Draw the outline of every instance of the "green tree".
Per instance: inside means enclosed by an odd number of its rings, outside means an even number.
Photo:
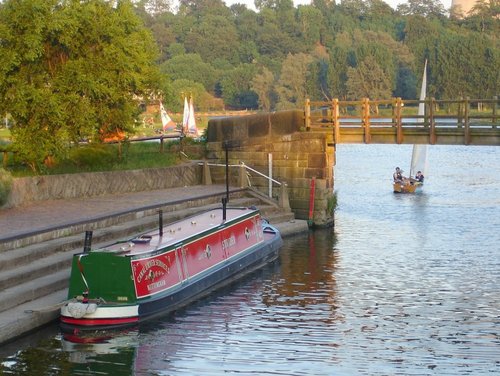
[[[396,86],[394,93],[394,97],[400,97],[404,99],[414,99],[418,98],[417,93],[417,78],[411,69],[407,66],[401,63],[398,68]]]
[[[355,68],[349,67],[347,73],[348,79],[347,83],[348,91],[348,95],[350,99],[356,100],[361,98],[384,99],[391,97],[391,84],[387,76],[387,75],[377,62],[374,57],[368,56]]]
[[[233,23],[225,17],[217,15],[207,15],[200,20],[186,36],[184,44],[188,52],[197,53],[207,62],[217,58],[222,58],[229,61],[238,56],[237,52],[239,44],[237,30]]]
[[[152,15],[158,15],[164,13],[173,11],[173,0],[137,0],[136,7],[144,9],[148,13]]]
[[[485,32],[489,31],[498,36],[500,33],[500,0],[478,0],[474,5],[464,23],[476,31]]]
[[[211,65],[203,61],[199,54],[181,54],[173,57],[165,62],[161,66],[161,71],[169,76],[172,80],[185,79],[201,83],[207,91],[212,92],[214,91],[214,86],[217,78],[215,70]]]
[[[180,79],[172,82],[172,91],[176,94],[167,102],[167,106],[173,111],[178,112],[182,112],[184,104],[184,95],[192,95],[194,103],[195,111],[201,111],[220,110],[223,108],[222,101],[215,98],[209,93],[205,89],[202,84],[185,79]]]
[[[321,31],[323,23],[323,18],[321,12],[317,9],[311,6],[300,6],[298,10],[298,17],[299,21],[300,29],[304,42],[310,45],[313,45],[320,42],[321,38]]]
[[[252,79],[256,72],[256,67],[251,64],[242,64],[228,72],[227,70],[221,79],[222,97],[227,105],[235,109],[250,108],[257,108],[258,103],[257,100],[257,95],[252,91],[251,86]]]
[[[142,25],[129,1],[123,0],[116,3],[100,0],[79,1],[75,0],[6,0],[0,8],[0,113],[11,113],[16,123],[12,126],[13,148],[21,159],[25,160],[33,170],[37,170],[45,157],[65,154],[71,142],[77,142],[84,137],[97,139],[101,133],[109,133],[132,126],[138,111],[138,98],[157,92],[162,85],[162,80],[158,70],[154,65],[156,48],[151,35]]]
[[[309,76],[309,66],[314,60],[312,56],[300,53],[295,55],[289,54],[283,62],[280,77],[276,87],[276,91],[279,98],[278,109],[301,108],[304,106],[308,94],[306,89]]]
[[[400,13],[404,15],[419,15],[425,17],[431,16],[440,17],[444,17],[446,12],[442,3],[438,0],[408,0],[407,2],[402,4],[398,5],[397,10]]]
[[[271,111],[273,93],[274,81],[274,75],[270,70],[263,66],[262,72],[256,75],[253,79],[251,85],[252,90],[258,95],[259,108],[265,111]]]

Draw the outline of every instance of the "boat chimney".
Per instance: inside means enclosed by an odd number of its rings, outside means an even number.
[[[162,237],[163,235],[163,212],[161,209],[158,211],[159,217],[159,236]]]
[[[91,247],[93,231],[86,231],[85,234],[84,247],[83,249],[84,253],[89,253],[91,249]]]
[[[223,214],[223,221],[227,220],[226,219],[226,212],[227,198],[225,197],[222,198]]]

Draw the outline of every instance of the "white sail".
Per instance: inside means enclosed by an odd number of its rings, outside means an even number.
[[[193,101],[192,97],[190,97],[189,106],[189,116],[187,125],[188,133],[188,134],[192,136],[197,137],[199,136],[198,130],[196,125]]]
[[[415,144],[413,147],[412,157],[410,169],[410,177],[414,177],[416,175],[417,171],[421,171],[424,176],[426,176],[427,164],[427,144]],[[418,109],[418,116],[425,116],[425,105],[424,101],[426,97],[427,75],[426,76],[427,64],[427,59],[424,65],[424,70],[422,80],[422,84],[420,94],[420,101]],[[422,122],[425,120],[419,117],[418,122]]]
[[[187,134],[188,132],[189,115],[190,111],[189,110],[189,106],[187,96],[184,99],[184,108],[182,125],[182,129],[184,134]]]
[[[170,117],[164,107],[161,101],[160,102],[160,112],[162,123],[163,132],[164,131],[173,130],[175,130],[175,124]]]

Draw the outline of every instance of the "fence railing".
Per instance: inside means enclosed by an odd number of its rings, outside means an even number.
[[[371,138],[370,129],[386,127],[396,128],[398,142],[403,138],[403,128],[409,128],[428,129],[430,136],[430,143],[435,142],[436,128],[450,128],[463,129],[466,139],[470,137],[471,128],[490,129],[498,129],[500,125],[500,101],[497,96],[490,99],[478,99],[462,98],[455,100],[437,100],[433,98],[427,98],[423,101],[417,100],[404,100],[400,98],[393,98],[389,100],[372,100],[365,98],[355,101],[342,101],[337,99],[327,102],[314,101],[306,100],[305,109],[305,129],[332,127],[335,141],[340,140],[340,128],[363,128],[365,133],[365,142],[369,143]],[[418,115],[417,110],[420,103],[424,104],[425,110],[424,115]]]
[[[270,176],[267,175],[245,164],[241,160],[239,164],[226,164],[203,162],[199,162],[199,164],[208,167],[239,168],[239,185],[242,187],[252,187],[252,183],[250,179],[251,175],[248,171],[256,174],[262,177],[268,181],[268,196],[273,199],[272,193],[273,183],[277,185],[280,189],[280,192],[278,196],[278,203],[280,207],[285,208],[289,208],[289,204],[288,197],[287,187],[286,183],[281,182],[273,178],[272,177],[272,167],[269,168]],[[272,158],[269,159],[272,161]]]

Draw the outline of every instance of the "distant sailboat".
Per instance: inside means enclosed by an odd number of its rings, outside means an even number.
[[[187,134],[188,132],[189,114],[189,105],[188,100],[186,95],[184,98],[184,109],[183,113],[182,130],[184,134]]]
[[[414,178],[417,174],[419,170],[423,176],[426,176],[427,164],[427,144],[415,144],[413,147],[411,164],[410,169],[410,178]],[[418,112],[419,117],[417,121],[420,122],[424,122],[423,116],[425,115],[425,105],[424,101],[426,97],[426,93],[427,79],[426,75],[427,67],[427,60],[425,61],[420,96],[420,101],[419,105]]]
[[[410,176],[402,182],[394,182],[393,187],[395,193],[414,193],[417,189],[423,185],[423,177],[426,176],[427,164],[427,144],[414,144],[412,152],[412,156],[410,170]],[[418,110],[418,117],[417,122],[421,123],[424,122],[425,108],[426,89],[427,83],[427,77],[426,73],[427,69],[427,59],[424,65],[424,69],[420,94]]]
[[[161,101],[160,102],[160,112],[162,124],[162,127],[164,132],[176,130],[176,126],[175,122],[171,119],[164,107]]]
[[[199,135],[198,130],[196,124],[194,108],[193,103],[193,99],[194,98],[190,97],[189,110],[188,130],[188,134],[198,138]]]
[[[187,136],[195,137],[199,137],[199,133],[196,124],[194,109],[193,100],[191,96],[188,103],[187,95],[184,99],[183,126],[182,124],[183,129],[183,133]]]

